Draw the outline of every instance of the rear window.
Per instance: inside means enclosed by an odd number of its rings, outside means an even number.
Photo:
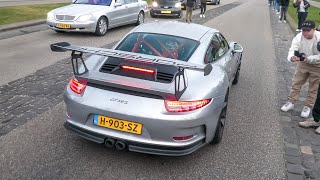
[[[189,39],[175,36],[159,34],[145,33],[130,33],[116,48],[116,50],[120,50],[124,51],[150,55],[169,58],[184,61],[188,61],[191,56],[200,43],[194,40]]]

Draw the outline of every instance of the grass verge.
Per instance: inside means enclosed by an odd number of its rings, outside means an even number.
[[[45,19],[48,12],[53,9],[63,6],[67,5],[67,3],[57,3],[59,4],[55,4],[35,5],[18,6],[0,7],[0,25],[4,25],[14,23],[32,20],[41,19]]]

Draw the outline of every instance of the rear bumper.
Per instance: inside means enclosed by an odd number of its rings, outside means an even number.
[[[192,144],[185,146],[179,146],[175,147],[163,146],[148,144],[129,141],[124,140],[128,146],[129,151],[151,154],[159,155],[172,156],[180,156],[187,155],[195,151],[205,145],[205,143],[204,139],[196,142]],[[84,138],[89,140],[100,144],[104,143],[104,140],[109,137],[83,128],[82,128],[68,121],[64,122],[64,126],[67,130],[77,134],[78,135]]]

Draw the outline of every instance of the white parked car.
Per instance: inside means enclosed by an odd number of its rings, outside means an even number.
[[[52,10],[47,15],[47,23],[50,28],[58,32],[68,31],[72,32],[92,32],[99,36],[102,36],[106,34],[108,29],[128,24],[134,24],[138,25],[144,22],[145,14],[148,13],[148,7],[146,1],[136,0],[75,0],[72,4]]]

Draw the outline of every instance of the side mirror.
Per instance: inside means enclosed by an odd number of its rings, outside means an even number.
[[[236,43],[235,43],[233,47],[233,52],[240,53],[244,52],[243,51],[243,47],[240,45]]]
[[[122,3],[120,2],[116,2],[115,5],[115,7],[122,6]]]

